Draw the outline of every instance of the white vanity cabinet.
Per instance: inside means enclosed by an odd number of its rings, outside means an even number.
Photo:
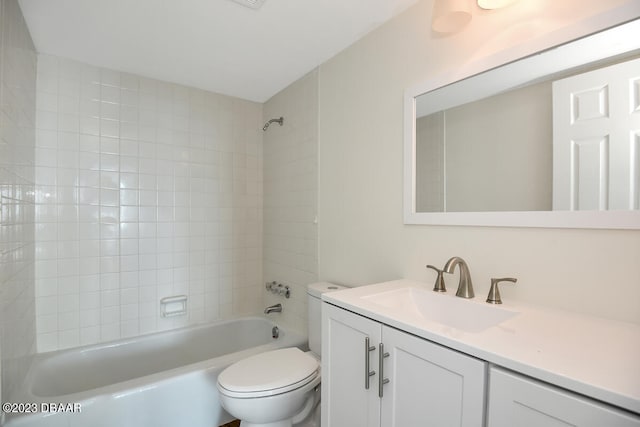
[[[322,427],[402,427],[422,425],[447,426],[482,426],[484,419],[484,402],[486,363],[482,361],[329,304],[324,304],[322,316],[323,349],[322,354],[323,375],[322,392]],[[381,378],[389,381],[380,383]]]
[[[511,427],[516,425],[522,427],[532,427],[547,426],[551,427],[570,426],[593,427],[640,427],[640,417],[631,414],[591,399],[494,366],[490,368],[489,383],[489,397],[487,425],[491,427]]]

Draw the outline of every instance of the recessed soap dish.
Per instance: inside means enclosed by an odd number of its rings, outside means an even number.
[[[163,298],[160,300],[161,310],[161,316],[165,318],[177,316],[186,315],[187,311],[187,295],[177,295]]]

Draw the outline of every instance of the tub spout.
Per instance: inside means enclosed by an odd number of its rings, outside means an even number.
[[[279,303],[265,308],[264,313],[267,314],[274,312],[282,312],[282,304]]]

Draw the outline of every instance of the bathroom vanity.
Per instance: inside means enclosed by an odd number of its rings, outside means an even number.
[[[582,426],[640,426],[640,329],[637,325],[507,302],[499,307],[485,303],[483,298],[465,299],[448,294],[432,292],[427,284],[406,280],[399,280],[340,291],[323,296],[322,404],[322,427],[447,425],[504,427],[516,425],[523,426],[577,425]]]

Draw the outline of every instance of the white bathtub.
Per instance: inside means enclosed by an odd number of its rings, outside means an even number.
[[[272,327],[276,325],[263,317],[235,319],[85,347],[35,355],[23,388],[11,401],[29,404],[30,408],[39,410],[36,414],[7,417],[6,427],[92,427],[96,426],[143,427],[183,426],[198,427],[214,427],[233,420],[220,406],[216,384],[218,374],[231,363],[253,354],[277,348],[293,346],[306,347],[306,339],[300,335],[280,328],[278,339],[272,338]],[[50,403],[71,404],[62,408],[70,412],[50,412],[61,407]]]

